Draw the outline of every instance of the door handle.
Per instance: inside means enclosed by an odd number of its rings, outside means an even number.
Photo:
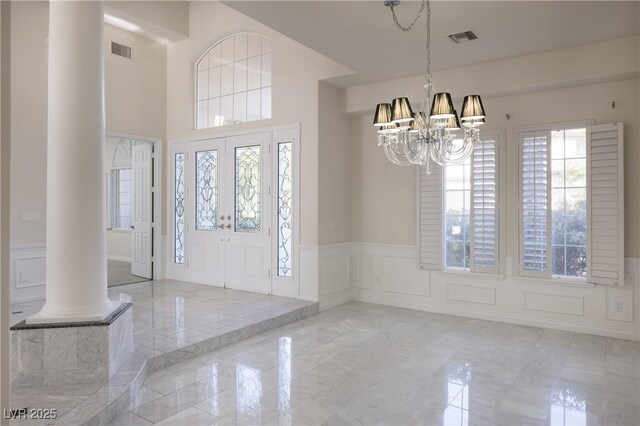
[[[227,229],[231,229],[231,224],[229,223],[227,223],[226,226]]]
[[[224,220],[224,215],[221,215],[220,218],[220,220]]]
[[[130,229],[135,229],[134,225],[130,225]]]

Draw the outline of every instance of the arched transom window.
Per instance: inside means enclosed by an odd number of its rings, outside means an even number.
[[[271,118],[271,71],[272,65],[271,40],[258,34],[248,33],[237,33],[214,44],[201,58],[196,65],[196,128],[200,129]]]

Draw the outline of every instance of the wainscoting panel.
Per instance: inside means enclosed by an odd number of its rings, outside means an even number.
[[[480,304],[495,305],[496,299],[495,288],[490,288],[474,286],[454,284],[447,284],[447,299],[450,301],[456,301]]]
[[[424,273],[417,268],[415,259],[403,257],[383,255],[381,258],[381,266],[382,290],[386,292],[398,293],[428,297],[430,294],[430,288],[429,281],[424,279]]]
[[[561,296],[549,294],[526,292],[524,295],[525,299],[524,303],[525,309],[532,310],[582,316],[584,315],[584,297]]]
[[[46,267],[46,249],[44,244],[32,245],[12,246],[10,249],[10,280],[11,290],[10,297],[12,303],[32,300],[44,297],[45,293]]]
[[[637,289],[640,273],[640,259],[626,258],[626,281],[624,286],[595,286],[584,283],[572,283],[517,277],[513,275],[512,259],[507,258],[503,275],[477,273],[421,270],[418,266],[416,246],[364,243],[352,243],[351,252],[353,272],[351,276],[352,294],[354,300],[502,322],[535,326],[636,340],[640,340],[640,324],[639,319],[640,295]]]
[[[318,246],[318,263],[319,267],[318,276],[318,289],[320,306],[320,310],[324,310],[349,301],[352,297],[351,293],[350,262],[351,245],[348,243],[335,244]]]
[[[373,260],[371,255],[360,254],[356,254],[353,256],[354,266],[354,274],[353,278],[355,287],[365,289],[372,289],[373,280],[373,272],[372,270]]]

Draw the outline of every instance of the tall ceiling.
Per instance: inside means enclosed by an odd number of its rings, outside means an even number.
[[[640,3],[632,1],[435,1],[431,4],[432,16],[432,67],[435,71],[539,52],[640,34]],[[390,11],[381,0],[371,1],[224,1],[227,5],[246,15],[354,70],[356,74],[334,80],[334,84],[347,86],[420,74],[425,72],[426,11],[411,32],[403,32],[395,27]],[[406,24],[414,18],[420,9],[420,2],[403,0],[396,9],[400,22]],[[478,36],[477,40],[455,44],[447,35],[470,30]]]

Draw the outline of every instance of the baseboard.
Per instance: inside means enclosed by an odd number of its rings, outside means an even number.
[[[346,288],[320,297],[319,308],[320,306],[320,312],[348,302],[352,300],[352,295],[351,288]]]

